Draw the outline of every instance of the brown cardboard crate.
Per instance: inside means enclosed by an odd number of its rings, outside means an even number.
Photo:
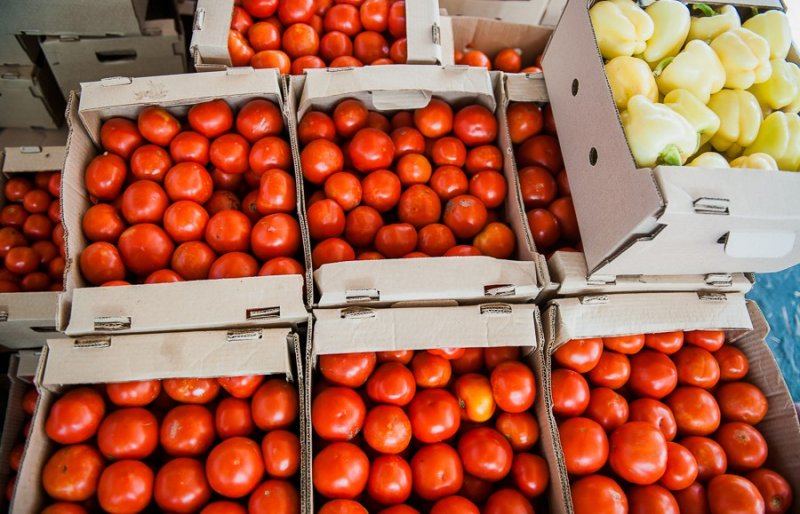
[[[60,127],[63,123],[65,102],[49,67],[45,66],[0,66],[0,128],[31,128],[52,129]]]
[[[40,35],[72,35],[101,37],[112,35],[116,36],[141,34],[149,0],[63,0],[55,3],[47,0],[5,0],[3,7],[3,15],[0,19],[0,33],[6,33]]]

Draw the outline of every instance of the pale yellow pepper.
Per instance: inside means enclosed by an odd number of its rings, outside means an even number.
[[[764,153],[752,153],[754,154],[739,157],[730,162],[730,167],[735,168],[742,168],[764,170],[779,170],[777,162],[771,155]]]
[[[654,103],[641,94],[631,98],[625,111],[620,114],[623,127],[632,153],[637,165],[641,167],[651,167],[662,164],[671,165],[681,165],[698,149],[699,143],[697,134],[693,126],[682,116],[663,104]]]
[[[781,109],[783,112],[787,113],[798,114],[800,111],[800,94],[795,97],[795,100]],[[796,83],[800,84],[800,67],[794,65],[791,69]]]
[[[676,89],[668,93],[663,99],[663,103],[687,119],[694,127],[700,138],[700,145],[704,144],[710,140],[720,127],[720,120],[716,113],[710,109],[698,99],[689,91],[680,89]]]
[[[689,165],[687,166],[719,169],[729,168],[730,166],[727,159],[719,153],[713,152],[706,152],[699,155],[686,165]]]
[[[721,90],[726,82],[725,69],[714,51],[705,42],[698,40],[689,42],[681,52],[673,58],[667,58],[658,65],[654,72],[659,90],[664,95],[675,89],[684,89],[691,92],[703,103],[707,103],[711,95]]]
[[[687,6],[676,0],[658,0],[648,6],[645,10],[653,21],[654,29],[652,37],[647,40],[646,48],[642,53],[641,57],[653,67],[667,57],[673,57],[679,53],[685,42],[689,32],[691,17]]]
[[[754,84],[750,89],[762,106],[772,110],[777,110],[792,106],[787,112],[798,112],[793,107],[800,107],[800,68],[794,63],[788,62],[782,59],[775,59],[771,61],[772,73],[768,80],[759,84]]]
[[[600,52],[604,59],[611,59],[615,57],[625,55],[629,56],[643,52],[646,47],[646,42],[653,34],[653,23],[650,17],[632,0],[603,0],[598,2],[590,9],[589,14]]]
[[[741,27],[741,21],[738,12],[734,6],[730,5],[723,6],[718,13],[708,6],[704,4],[694,4],[691,8],[697,11],[701,11],[701,16],[692,16],[688,40],[693,40],[698,39],[708,43],[724,32]]]
[[[643,95],[653,102],[657,102],[659,91],[651,70],[646,62],[638,58],[627,56],[618,56],[609,61],[605,66],[606,73],[617,108],[621,111],[625,109],[630,98],[638,94]]]
[[[790,24],[788,18],[785,13],[777,10],[771,10],[755,16],[744,22],[743,27],[755,32],[768,41],[770,48],[770,59],[785,59],[788,53],[792,40],[792,36]]]
[[[800,167],[800,118],[795,114],[789,114],[781,112],[774,112],[765,118],[753,143],[745,149],[744,154],[749,155],[756,153],[765,153],[770,155],[775,159],[780,170],[791,171],[797,171]]]
[[[765,39],[757,34],[745,28],[740,28],[728,31],[716,37],[710,44],[711,48],[715,51],[723,65],[726,73],[725,87],[731,89],[748,89],[754,84],[760,83],[769,79],[771,72],[771,65],[769,61],[770,51],[769,45]]]
[[[762,112],[757,100],[753,94],[744,90],[736,90],[725,89],[711,96],[707,106],[717,114],[720,119],[720,128],[711,140],[711,144],[717,151],[725,154],[728,158],[732,159],[739,156],[745,148],[752,144],[758,134],[762,118]]]

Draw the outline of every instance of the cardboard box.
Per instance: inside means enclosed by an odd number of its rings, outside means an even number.
[[[68,98],[70,90],[80,90],[80,83],[94,81],[109,77],[142,77],[183,73],[187,71],[187,66],[183,34],[179,24],[174,19],[148,20],[144,24],[144,35],[101,38],[71,37],[48,37],[40,44],[63,95]]]
[[[769,410],[765,418],[757,427],[769,444],[769,456],[765,466],[782,474],[794,488],[800,483],[800,426],[792,400],[779,368],[765,341],[769,328],[757,305],[740,294],[655,293],[651,294],[628,294],[561,299],[552,302],[543,317],[545,340],[543,369],[551,369],[551,354],[569,339],[660,332],[679,330],[722,329],[727,331],[727,344],[731,344],[744,352],[750,363],[750,370],[745,380],[757,386],[769,400]],[[551,468],[550,503],[553,513],[573,513],[567,473],[563,463],[557,425],[552,412],[552,398],[550,394],[550,383],[547,379],[544,383],[545,406],[553,442],[552,447],[562,467],[558,469]]]
[[[23,351],[10,356],[8,373],[7,377],[10,384],[0,440],[0,490],[5,491],[7,482],[15,472],[10,470],[9,463],[10,452],[17,444],[23,440],[23,431],[26,420],[22,408],[23,397],[28,388],[33,388],[33,381],[41,351]],[[0,508],[7,509],[7,503],[5,493],[0,498]]]
[[[310,411],[319,355],[369,351],[414,350],[451,347],[490,347],[521,346],[522,360],[533,366],[534,356],[541,349],[539,310],[534,304],[516,305],[498,303],[467,306],[417,307],[378,309],[359,307],[314,310],[315,322],[306,353],[306,383],[304,387],[308,437],[304,442],[307,449],[306,480],[311,490],[303,514],[315,513],[312,474],[312,464],[314,453],[312,442],[313,429],[310,422]],[[547,426],[543,418],[538,418],[541,429],[543,447]],[[541,387],[537,384],[536,409],[539,404]],[[548,460],[549,466],[556,466]]]
[[[50,339],[43,350],[36,377],[36,384],[40,394],[33,417],[31,435],[27,441],[20,474],[28,478],[18,484],[12,503],[12,513],[40,512],[46,497],[41,485],[41,471],[56,445],[45,434],[45,423],[50,407],[62,391],[74,385],[95,384],[151,379],[239,376],[252,374],[285,376],[287,381],[300,385],[304,384],[303,371],[300,360],[300,340],[298,334],[287,328],[256,328],[240,330],[169,333],[116,336],[96,336],[80,339]],[[305,433],[305,420],[302,414],[299,418],[299,434],[301,439]],[[305,412],[304,396],[299,394],[299,412]],[[301,458],[301,478],[303,473]]]
[[[304,297],[303,277],[296,275],[196,281],[108,288],[92,287],[80,275],[78,257],[88,243],[81,230],[82,216],[91,204],[84,186],[84,169],[99,152],[99,131],[103,120],[113,116],[134,118],[145,105],[159,104],[182,117],[193,104],[220,97],[236,108],[255,98],[267,98],[284,108],[278,75],[275,70],[257,70],[241,68],[204,75],[200,81],[196,75],[178,75],[159,77],[114,79],[83,85],[79,108],[77,95],[73,93],[68,111],[70,135],[62,182],[62,211],[66,230],[67,264],[65,283],[66,291],[60,298],[57,327],[71,336],[100,333],[131,333],[260,326],[303,322],[307,315],[304,302],[311,294],[311,283],[307,283]],[[289,120],[288,112],[284,109],[284,120]],[[298,199],[298,216],[302,214]]]
[[[43,129],[17,128],[10,128],[0,131],[0,148],[21,147],[41,147],[60,146],[65,147],[67,140],[67,130],[65,126],[61,128],[53,130]]]
[[[525,219],[517,177],[511,159],[505,159],[504,175],[508,183],[509,194],[504,205],[506,219],[516,236],[515,260],[502,260],[489,257],[433,257],[421,259],[390,259],[375,261],[356,261],[327,264],[314,272],[314,279],[320,294],[317,306],[326,307],[360,304],[385,305],[403,301],[420,301],[455,300],[461,302],[478,302],[500,297],[505,301],[527,301],[536,298],[549,280],[543,259],[536,251]],[[364,102],[370,110],[387,111],[417,108],[426,105],[432,96],[441,97],[457,107],[470,103],[480,103],[496,113],[500,129],[497,144],[508,156],[511,152],[511,145],[506,127],[506,100],[501,74],[478,68],[397,65],[336,70],[308,70],[306,77],[290,77],[288,102],[296,102],[297,116],[294,123],[310,110],[330,111],[343,98],[356,98]],[[297,175],[302,176],[298,156],[295,156]]]
[[[557,24],[567,0],[439,0],[439,5],[450,16],[462,16],[488,18],[510,22],[517,24],[541,25],[553,27]]]
[[[15,349],[40,347],[56,332],[55,321],[59,292],[34,292],[0,293],[0,348]],[[6,180],[16,174],[22,173],[60,171],[63,165],[66,148],[62,146],[46,147],[29,146],[31,147],[4,148],[0,153],[0,190],[4,185]],[[0,208],[5,206],[7,200],[0,194]]]
[[[31,66],[35,64],[40,53],[40,48],[38,44],[37,38],[30,36],[7,34],[0,34],[0,66],[12,65]]]
[[[537,56],[543,53],[553,31],[552,27],[548,27],[505,20],[492,19],[474,16],[453,16],[447,17],[452,28],[453,42],[453,50],[463,50],[469,48],[480,50],[493,60],[496,54],[501,50],[507,48],[519,48],[522,52],[522,67],[533,66]],[[497,0],[483,0],[484,3],[508,3]],[[531,0],[525,0],[517,3],[535,3]],[[449,52],[449,58],[453,60],[453,52]]]
[[[234,0],[198,0],[195,15],[190,51],[196,71],[221,71],[232,65],[228,51],[228,37],[234,4]],[[443,63],[442,40],[438,0],[406,0],[407,52],[409,64],[434,64]]]
[[[665,275],[778,271],[800,262],[800,174],[784,172],[661,166],[650,169],[637,169],[626,141],[588,15],[588,9],[594,2],[570,0],[545,54],[546,80],[560,137],[589,270],[593,274],[661,274]]]
[[[40,35],[70,35],[103,37],[141,34],[141,27],[144,21],[149,0],[61,0],[54,2],[47,0],[3,0],[3,15],[0,19],[0,33]]]
[[[0,128],[6,127],[25,128],[40,128],[51,129],[60,127],[64,120],[64,99],[60,92],[50,69],[46,66],[39,67],[33,66],[0,66]]]

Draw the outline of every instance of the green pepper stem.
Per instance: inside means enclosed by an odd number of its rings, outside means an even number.
[[[674,57],[667,57],[658,63],[653,72],[654,77],[658,78],[663,71],[674,59]]]
[[[657,162],[658,165],[678,166],[682,165],[682,161],[678,147],[674,144],[669,144],[665,148],[659,155]]]
[[[709,5],[700,3],[698,4],[693,4],[692,7],[693,10],[699,11],[702,17],[711,17],[717,14]]]

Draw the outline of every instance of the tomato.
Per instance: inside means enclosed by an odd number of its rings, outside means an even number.
[[[301,450],[299,438],[293,433],[283,430],[276,430],[268,433],[264,436],[261,444],[265,465],[265,470],[268,475],[272,477],[283,478],[289,478],[293,476],[298,472],[300,465],[300,458]]]
[[[355,57],[365,64],[380,64],[379,60],[389,58],[390,47],[386,39],[379,33],[372,31],[365,31],[355,35],[353,43],[353,50]],[[383,64],[392,64],[390,59]]]
[[[690,385],[709,389],[715,386],[719,380],[720,374],[720,369],[717,361],[710,352],[695,346],[686,346],[673,355],[672,359],[676,366],[678,371],[678,382],[682,385]]]
[[[139,131],[146,140],[152,143],[162,146],[168,146],[171,141],[180,130],[180,122],[170,113],[161,107],[155,106],[150,106],[145,108],[139,113],[137,121]]]
[[[155,477],[154,496],[157,505],[163,510],[178,513],[188,513],[195,512],[207,503],[210,498],[211,494],[202,463],[194,459],[184,458],[178,458],[168,462],[161,467]]]
[[[316,139],[305,146],[300,155],[301,164],[304,178],[313,184],[323,184],[326,179],[335,172],[342,170],[344,159],[341,149],[334,143],[325,139]]]
[[[32,416],[38,399],[39,395],[35,388],[29,388],[23,395],[21,405],[23,412],[28,416]]]
[[[143,511],[152,500],[154,476],[150,467],[140,461],[130,460],[122,460],[109,465],[103,472],[98,483],[97,498],[101,508],[105,511],[111,513],[133,513]]]
[[[720,408],[722,419],[729,421],[740,421],[754,425],[759,423],[766,416],[768,405],[767,397],[755,386],[744,382],[734,382],[732,383],[724,384],[716,391],[715,396]]]
[[[571,196],[571,191],[566,170],[562,169],[556,176],[556,181],[558,185],[558,191],[561,196]],[[654,336],[658,336],[658,334],[651,334]],[[683,340],[681,334],[681,343]],[[667,351],[663,353],[668,353]]]
[[[441,201],[433,189],[421,184],[414,184],[401,194],[398,205],[398,217],[401,222],[409,224],[418,229],[426,225],[438,222],[441,215]]]
[[[674,363],[665,354],[647,349],[630,356],[631,373],[628,385],[636,395],[658,399],[665,397],[674,390],[678,382],[678,371]],[[624,346],[615,345],[618,349]]]
[[[442,100],[434,98],[425,107],[414,110],[414,123],[416,128],[421,132],[423,136],[430,138],[438,138],[447,135],[453,128],[454,119],[452,109],[447,103]]]
[[[416,389],[415,375],[405,366],[399,362],[394,362],[390,361],[380,365],[370,376],[366,384],[366,391],[369,398],[375,402],[400,406],[404,406],[408,404],[414,396]]]
[[[258,176],[270,170],[277,168],[285,171],[292,169],[292,164],[291,149],[286,141],[278,137],[269,136],[260,139],[254,143],[249,154],[249,166]]]
[[[629,489],[627,495],[631,514],[646,514],[656,512],[667,514],[679,514],[679,510],[677,502],[670,492],[664,488],[658,485],[650,485],[646,486],[634,486]]]
[[[665,402],[674,413],[679,433],[683,435],[707,435],[713,432],[720,426],[720,410],[716,401],[710,393],[700,388],[688,386],[683,386],[678,388],[666,398]]]
[[[337,499],[339,500],[333,500],[325,503],[319,511],[319,514],[368,514],[368,511],[358,502],[351,500]]]
[[[499,364],[491,373],[491,385],[493,394],[498,407],[506,412],[517,413],[528,410],[533,404],[536,392],[536,386],[532,371],[529,367],[520,362],[509,361]]]
[[[112,118],[105,121],[102,125],[100,131],[100,140],[104,150],[114,153],[127,160],[133,152],[144,143],[142,136],[139,132],[135,123],[128,119],[124,118]]]
[[[482,252],[475,247],[470,245],[456,245],[448,250],[443,256],[448,257],[479,256],[483,255]]]
[[[203,167],[196,163],[190,162],[184,162],[173,166],[167,173],[164,180],[164,187],[171,201],[188,200],[196,201],[196,203],[203,204],[208,201],[213,192],[213,180],[211,176]]]
[[[241,212],[232,210],[226,210],[217,213],[208,220],[205,229],[205,240],[212,248],[219,253],[234,252],[243,252],[249,250],[250,246],[251,228],[251,223],[245,214]]]
[[[252,167],[252,162],[248,163],[248,156],[252,154],[250,145],[246,139],[237,134],[230,133],[219,136],[210,144],[209,155],[212,164],[217,168],[226,173],[237,174],[243,173]],[[255,151],[255,144],[252,150]]]
[[[378,170],[368,175],[363,179],[362,184],[363,194],[362,199],[364,204],[373,208],[380,212],[387,212],[397,205],[401,197],[401,183],[397,175],[387,170]]]
[[[421,447],[416,453],[411,460],[412,473],[414,477],[413,486],[415,493],[420,497],[426,500],[432,501],[455,494],[459,491],[463,482],[463,469],[458,453],[450,446],[444,443],[438,443]]]
[[[313,484],[317,491],[325,497],[351,499],[359,495],[364,489],[368,481],[369,469],[369,460],[362,450],[353,444],[345,442],[336,442],[324,448],[314,457],[313,466]]]
[[[13,205],[8,205],[2,208],[0,212],[0,223],[6,227],[15,227],[20,228],[23,226],[29,215],[28,211],[23,206],[11,204]]]
[[[735,347],[730,345],[724,345],[712,354],[717,361],[720,369],[720,381],[726,381],[741,380],[746,376],[749,370],[749,363],[747,357],[742,351]]]
[[[482,170],[471,176],[469,193],[481,200],[487,208],[495,208],[501,206],[505,200],[507,192],[507,187],[505,179],[499,172],[492,170]]]
[[[347,172],[337,172],[332,175],[325,181],[324,188],[326,197],[333,200],[345,211],[349,211],[355,208],[361,203],[362,195],[362,188],[361,183],[357,177],[351,173]]]
[[[289,74],[291,65],[291,61],[288,55],[284,52],[280,50],[266,50],[255,53],[250,60],[250,66],[258,69],[263,68],[277,68],[281,74]]]
[[[383,219],[378,211],[371,207],[367,206],[358,206],[346,215],[345,238],[354,245],[360,247],[365,247],[370,245],[374,240],[376,234],[383,225]]]
[[[453,129],[456,136],[468,146],[475,146],[493,143],[497,136],[498,125],[495,117],[488,109],[480,105],[474,104],[463,108],[455,115]]]
[[[94,436],[105,413],[105,406],[102,396],[96,391],[88,387],[79,387],[69,391],[55,401],[51,407],[45,423],[45,430],[49,438],[60,444],[73,444],[82,442]]]
[[[513,144],[518,144],[523,142],[527,139],[541,132],[544,122],[541,108],[537,103],[531,102],[515,102],[510,105],[507,111],[507,116],[510,135]],[[509,49],[516,54],[514,50]],[[496,59],[500,57],[499,53]]]
[[[246,509],[239,504],[229,501],[216,501],[206,505],[200,512],[200,514],[247,514]]]
[[[33,189],[24,194],[23,201],[23,206],[30,214],[39,214],[47,212],[48,209],[51,202],[50,196],[48,192],[41,189]]]
[[[282,47],[291,58],[298,59],[307,56],[316,56],[319,50],[320,41],[317,33],[312,26],[304,23],[297,23],[287,27],[282,36]]]
[[[482,375],[475,373],[469,373],[459,377],[456,381],[454,387],[454,391],[462,409],[462,415],[464,419],[475,422],[484,422],[489,420],[493,416],[496,406],[492,393],[491,385],[488,378]]]
[[[541,166],[547,168],[551,173],[556,174],[563,168],[563,160],[557,138],[549,135],[536,135],[527,139],[517,148],[516,153],[517,163],[519,167],[536,166]]]
[[[310,111],[303,116],[297,127],[298,137],[300,144],[307,145],[312,141],[316,139],[326,139],[331,141],[335,138],[337,129],[332,118],[323,112],[315,111]],[[323,39],[323,44],[325,40],[331,34],[327,34]],[[348,101],[346,100],[338,105],[340,105]]]
[[[221,439],[225,439],[238,436],[249,436],[255,429],[250,410],[249,402],[244,399],[236,398],[224,398],[217,406],[215,412],[215,430]]]
[[[96,204],[89,208],[85,213],[82,220],[82,225],[83,231],[89,241],[103,241],[111,243],[115,243],[126,227],[125,223],[119,215],[116,209],[108,204]]]
[[[391,134],[395,149],[395,157],[401,157],[408,154],[424,154],[426,147],[425,140],[421,132],[412,127],[406,126],[394,129]],[[397,114],[401,114],[406,111],[402,111]]]
[[[551,382],[552,380],[552,407],[554,414],[570,417],[582,415],[588,406],[590,399],[589,387],[587,382],[580,374],[568,369],[557,369],[552,371]]]
[[[4,195],[9,202],[21,202],[23,199],[25,194],[33,188],[33,185],[29,179],[20,177],[12,177],[5,182],[4,189]]]
[[[50,505],[40,512],[43,514],[87,514],[88,511],[81,506],[77,504],[64,502],[58,502]]]
[[[573,417],[565,420],[559,424],[558,429],[566,468],[569,473],[575,475],[584,475],[594,473],[604,466],[608,458],[609,452],[609,446],[608,439],[602,426],[588,418],[580,417]]]
[[[63,280],[65,265],[65,261],[63,257],[57,256],[49,263],[48,268],[48,273],[51,279],[55,281],[61,281]]]
[[[705,488],[698,482],[693,482],[689,487],[672,493],[679,506],[681,514],[706,514],[710,513]]]
[[[327,199],[319,201],[308,207],[307,214],[309,233],[312,239],[319,240],[340,236],[344,232],[345,226],[345,213],[339,204],[333,200]]]
[[[319,243],[312,251],[312,260],[314,263],[314,270],[326,264],[354,260],[355,258],[355,253],[353,249],[348,243],[341,239],[337,238],[330,238]]]
[[[281,134],[284,129],[284,123],[282,114],[279,108],[273,103],[264,99],[254,99],[245,104],[239,111],[236,117],[236,130],[251,143],[253,143],[266,136],[275,136]]]
[[[163,188],[156,183],[148,180],[141,180],[133,183],[126,189],[122,196],[121,211],[127,222],[132,224],[139,223],[160,223],[169,202],[167,195]]]
[[[193,130],[201,134],[207,138],[216,138],[231,130],[233,126],[233,114],[229,105],[222,98],[201,103],[196,104],[189,109],[187,117],[189,124]]]
[[[694,456],[688,449],[681,445],[673,442],[667,442],[667,466],[664,474],[659,481],[660,484],[670,490],[680,490],[690,486],[695,480],[698,474],[698,467],[697,462]]]
[[[50,278],[45,272],[33,272],[24,276],[20,282],[19,286],[23,292],[28,292],[47,291],[50,285]],[[58,284],[60,291],[63,287],[59,284]]]
[[[353,99],[346,99],[339,103],[334,110],[333,115],[333,122],[337,133],[345,138],[349,138],[355,135],[358,131],[367,126],[369,112],[365,106],[361,101]]]
[[[514,455],[511,472],[516,487],[525,495],[529,498],[534,498],[540,496],[546,491],[549,484],[549,471],[547,462],[541,456],[528,453],[519,453]]]
[[[467,150],[463,142],[459,139],[455,137],[443,137],[434,141],[431,150],[431,156],[434,163],[438,166],[442,166],[449,165],[459,167],[463,167],[466,161]]]
[[[361,430],[364,424],[366,410],[363,400],[354,390],[346,387],[330,387],[317,395],[312,402],[311,413],[312,425],[316,433],[325,440],[332,441],[345,441],[354,438]]]
[[[680,331],[675,332],[670,332],[654,334],[645,334],[645,345],[648,347],[665,354],[673,354],[677,352],[682,348],[684,340],[684,333]]]
[[[379,405],[371,409],[367,415],[364,427],[364,438],[369,446],[379,452],[386,454],[397,454],[405,451],[411,441],[412,433],[412,425],[408,417],[400,407],[392,405]]]
[[[180,244],[173,254],[171,261],[172,269],[179,273],[186,280],[199,280],[206,279],[213,262],[216,258],[216,255],[213,251],[206,243],[199,241],[194,241]]]
[[[145,409],[138,407],[118,409],[107,416],[100,425],[97,434],[97,443],[100,450],[106,457],[112,460],[125,459],[134,459],[138,460],[145,459],[155,451],[158,443],[158,423],[154,415]]]
[[[416,248],[418,239],[417,233],[414,227],[408,223],[396,223],[380,227],[375,237],[375,244],[376,250],[388,258],[399,258],[411,252]]]
[[[590,370],[588,374],[589,381],[594,385],[608,387],[612,389],[617,389],[626,384],[630,376],[631,370],[630,361],[626,355],[611,351],[606,350],[601,355],[600,359],[595,367]]]
[[[628,501],[626,495],[617,483],[610,478],[600,475],[592,475],[580,479],[570,484],[574,514],[592,514],[600,512],[608,514],[628,514]]]
[[[477,198],[467,194],[457,196],[448,201],[444,211],[443,221],[454,233],[458,238],[467,239],[474,237],[481,231],[486,224],[487,220],[487,213],[486,208],[482,202]]]
[[[127,166],[124,160],[120,157],[114,154],[105,153],[96,157],[90,162],[85,171],[84,179],[87,192],[94,197],[100,200],[110,201],[115,199],[120,194],[126,178],[127,172]]]
[[[325,13],[323,21],[323,27],[325,32],[338,31],[343,33],[352,38],[362,31],[361,17],[357,8],[351,5],[340,3],[333,6]]]
[[[376,361],[376,355],[373,351],[363,353],[331,354],[325,355],[321,355],[319,359],[319,370],[326,379],[333,384],[348,387],[357,388],[364,384],[367,380],[375,367]]]
[[[412,471],[410,465],[401,457],[394,455],[383,455],[371,462],[366,490],[370,497],[383,504],[391,504],[402,503],[410,496],[412,487]]]
[[[278,6],[278,0],[243,0],[242,3],[244,9],[252,16],[258,18],[267,18],[276,13]]]
[[[790,485],[782,476],[775,472],[768,469],[760,469],[747,474],[746,478],[754,484],[765,501],[766,509],[766,514],[780,514],[787,512],[792,503],[792,491]]]
[[[521,52],[519,49],[509,48],[505,48],[498,52],[493,61],[493,68],[508,73],[518,73],[522,67],[522,61]]]
[[[144,380],[137,381],[106,384],[105,389],[107,395],[112,404],[121,407],[143,407],[153,402],[158,396],[161,391],[161,382],[157,380]]]
[[[534,447],[539,438],[539,426],[535,417],[528,412],[514,414],[508,413],[502,413],[497,417],[496,424],[496,429],[508,439],[514,451],[519,452],[528,451]]]
[[[329,65],[330,68],[334,68],[363,67],[364,65],[363,63],[354,57],[350,56],[340,56],[331,61]]]
[[[528,499],[524,497],[521,493],[513,489],[500,489],[491,495],[487,501],[482,512],[485,514],[534,514],[534,510]]]
[[[283,379],[269,379],[257,390],[253,397],[251,405],[252,413],[255,424],[261,430],[270,430],[288,428],[296,421],[299,409],[298,394],[297,389]]]
[[[7,226],[0,228],[0,256],[4,258],[6,257],[8,253],[12,248],[24,246],[27,244],[27,240],[20,231],[12,227]]]
[[[526,209],[543,208],[550,204],[555,199],[557,192],[557,185],[551,173],[546,169],[540,166],[528,166],[519,171],[519,176],[520,186],[524,205]]]
[[[672,441],[675,437],[677,433],[677,425],[673,414],[669,407],[655,399],[649,398],[639,398],[630,403],[629,408],[630,413],[629,418],[630,421],[642,421],[650,423],[661,431],[665,437],[667,441]]]
[[[702,348],[712,352],[719,350],[723,345],[725,341],[725,333],[720,330],[697,330],[695,331],[689,331],[685,333],[685,342]]]
[[[137,179],[142,180],[152,180],[156,182],[162,182],[167,172],[173,165],[172,159],[167,151],[159,146],[151,144],[146,144],[136,149],[130,159],[130,167],[132,175]]]
[[[245,34],[253,24],[253,20],[250,14],[246,10],[236,4],[234,7],[231,24],[231,28],[239,31]]]
[[[97,488],[97,484],[105,464],[101,455],[91,445],[79,444],[61,448],[52,455],[42,469],[42,485],[49,496],[56,500],[65,501],[85,501],[94,495]]]
[[[557,220],[548,210],[539,208],[531,210],[527,214],[527,219],[534,242],[539,249],[546,249],[552,247],[559,239],[560,235],[560,228]]]
[[[348,149],[350,158],[356,170],[363,172],[367,172],[387,168],[391,166],[394,156],[394,146],[392,140],[386,133],[374,128],[363,128],[358,131],[350,141]]]
[[[444,254],[456,245],[455,237],[452,232],[447,226],[437,223],[433,223],[419,229],[417,247],[419,251],[431,256],[440,256]]]
[[[267,480],[258,486],[253,492],[248,502],[248,512],[252,514],[300,514],[300,496],[295,486],[289,482],[281,480]]]
[[[173,240],[179,243],[203,239],[209,218],[209,215],[203,207],[196,203],[188,200],[181,200],[170,205],[166,210],[163,218],[164,228]]]
[[[765,512],[766,506],[762,495],[753,483],[742,477],[728,474],[715,477],[709,482],[707,495],[711,511],[715,513],[733,514],[756,513]]]
[[[266,216],[257,222],[253,228],[250,239],[253,253],[261,260],[267,260],[277,257],[288,257],[296,254],[300,248],[301,242],[301,236],[299,224],[295,218],[287,214],[279,213]]]
[[[588,406],[584,412],[585,416],[600,424],[607,431],[612,431],[628,421],[629,416],[629,406],[625,398],[611,389],[602,387],[591,390]]]
[[[24,246],[21,246],[12,248],[7,252],[4,263],[7,270],[18,275],[28,274],[34,272],[38,267],[40,259],[38,255],[32,248]]]
[[[666,439],[659,429],[647,422],[632,421],[621,426],[612,433],[609,440],[610,449],[609,458],[609,463],[612,469],[622,478],[632,483],[642,485],[652,484],[660,479],[666,470],[667,462],[667,448]]]
[[[753,470],[762,466],[767,459],[767,443],[759,431],[750,424],[739,422],[732,422],[721,425],[714,438],[722,447],[727,456],[729,465],[735,470]]]
[[[294,259],[289,257],[275,257],[264,263],[258,273],[259,276],[286,275],[304,275],[304,266]]]
[[[327,33],[321,38],[320,43],[319,54],[325,62],[330,63],[340,57],[348,57],[352,56],[353,50],[352,42],[349,36],[339,31],[332,31]],[[304,143],[301,138],[301,143],[306,144]],[[332,140],[332,137],[327,138]]]
[[[23,225],[23,233],[29,240],[42,241],[50,238],[53,226],[53,222],[48,217],[41,214],[31,214],[25,221]]]
[[[407,153],[400,157],[396,166],[398,176],[402,185],[423,184],[427,183],[430,179],[432,174],[432,168],[430,163],[427,158],[423,155],[415,153]]]
[[[158,270],[166,268],[170,261],[174,248],[174,244],[165,231],[159,226],[148,223],[142,223],[130,227],[121,234],[118,244],[119,253],[126,268],[137,275],[146,276]]]
[[[460,425],[460,408],[457,400],[452,394],[443,389],[429,389],[418,392],[409,405],[408,410],[408,415],[411,422],[414,437],[424,443],[434,443],[450,438],[457,432]]]
[[[177,378],[175,379],[164,379],[163,384],[164,390],[173,400],[185,403],[206,404],[214,400],[218,394],[220,388],[218,383],[215,379],[207,378]]]
[[[468,66],[478,67],[482,67],[488,70],[492,69],[491,61],[486,54],[479,50],[467,50],[464,54],[461,64],[464,64]]]
[[[209,160],[209,142],[208,138],[196,132],[188,131],[177,134],[170,144],[170,154],[175,162],[195,162],[204,166],[208,164]]]
[[[479,427],[467,431],[459,440],[458,449],[465,471],[478,478],[493,481],[498,481],[505,477],[511,470],[513,455],[513,451],[507,439],[494,429],[486,427]]]
[[[222,388],[232,396],[236,398],[250,398],[266,378],[262,375],[244,375],[246,376],[223,377],[217,378],[217,381]]]
[[[690,436],[681,440],[680,444],[689,450],[695,458],[698,468],[697,480],[703,482],[707,481],[716,476],[725,473],[727,466],[727,457],[722,447],[715,441],[706,437]]]
[[[586,373],[592,370],[599,362],[601,358],[603,350],[603,343],[601,338],[588,338],[586,339],[574,339],[567,342],[558,348],[553,354],[553,358],[559,365],[580,373]]]
[[[507,346],[505,347],[494,347],[486,348],[484,352],[484,363],[487,370],[492,371],[499,365],[505,362],[519,360],[520,356],[520,348],[515,346]]]
[[[208,455],[205,467],[206,474],[210,487],[218,493],[230,498],[240,498],[249,494],[260,482],[264,474],[264,462],[259,445],[251,439],[243,437],[234,437],[225,440],[215,446]]]

